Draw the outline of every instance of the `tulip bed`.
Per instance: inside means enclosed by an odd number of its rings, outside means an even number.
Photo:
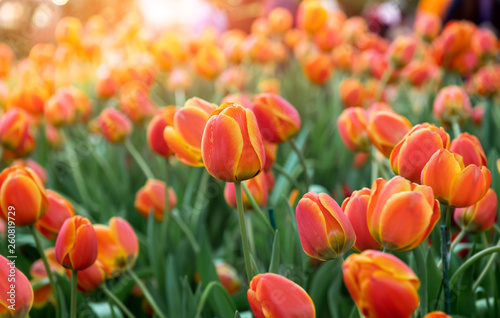
[[[494,33],[465,21],[451,21],[442,26],[439,17],[421,12],[416,17],[413,33],[387,40],[370,31],[362,17],[349,18],[312,0],[301,3],[296,19],[281,7],[253,23],[250,35],[234,29],[221,34],[207,28],[200,37],[167,30],[155,37],[143,32],[139,16],[130,14],[112,28],[98,15],[85,22],[66,17],[58,22],[54,44],[37,43],[26,58],[16,58],[7,44],[0,44],[0,141],[1,145],[0,204],[1,211],[0,316],[5,317],[209,317],[350,317],[500,317],[500,231],[496,192],[500,191],[500,128],[498,42]]]

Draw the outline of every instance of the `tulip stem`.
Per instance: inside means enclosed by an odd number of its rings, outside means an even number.
[[[77,275],[78,271],[73,269],[72,271],[71,290],[71,303],[70,316],[71,318],[75,318],[77,317],[76,313],[77,309]]]
[[[132,278],[140,289],[141,289],[145,297],[153,309],[154,313],[160,317],[161,318],[166,318],[166,317],[160,309],[158,305],[155,300],[146,287],[136,274],[133,272],[131,268],[127,268],[127,271]]]
[[[124,144],[126,148],[132,156],[143,172],[148,179],[154,179],[154,175],[142,156],[129,139],[127,139]]]
[[[210,293],[213,288],[217,287],[226,294],[227,294],[226,290],[224,288],[220,283],[216,281],[211,281],[207,286],[203,292],[201,296],[200,301],[197,308],[196,313],[194,317],[197,318],[201,316],[202,311]]]
[[[427,274],[424,254],[423,250],[423,246],[422,244],[417,247],[413,249],[413,252],[415,259],[417,270],[417,276],[419,277],[421,285],[419,289],[420,303],[420,309],[421,317],[424,317],[427,313],[428,309],[427,307],[428,303],[427,290]]]
[[[175,101],[175,105],[178,106],[183,106],[185,102],[186,96],[185,91],[182,89],[178,89],[180,88],[176,89],[174,93]]]
[[[276,163],[273,164],[273,169],[274,169],[279,173],[285,177],[298,191],[301,187],[301,186],[294,177],[289,174],[285,169],[285,168],[280,165]]]
[[[61,312],[60,303],[58,295],[58,290],[51,269],[42,246],[37,233],[33,225],[30,225],[29,227],[35,242],[35,244],[38,250],[46,271],[50,284],[51,288],[56,304],[55,303],[56,316],[57,318],[61,317]]]
[[[270,223],[270,222],[261,209],[258,204],[253,197],[245,182],[241,183],[243,189],[251,204],[254,210],[262,221],[263,221],[271,233],[274,233],[274,230]]]
[[[101,288],[111,302],[115,304],[124,314],[126,317],[131,318],[135,318],[134,314],[121,302],[119,298],[114,295],[107,287],[104,283],[103,285],[102,283]]]
[[[244,210],[242,198],[241,187],[241,182],[235,182],[235,192],[236,196],[237,206],[239,221],[240,230],[242,239],[242,243],[244,258],[245,266],[247,277],[249,283],[253,277],[252,267],[250,257],[249,246],[245,223]]]
[[[191,218],[191,222],[192,226],[197,227],[200,216],[202,210],[204,205],[206,205],[208,199],[207,188],[210,174],[203,168],[201,177],[198,189],[196,199],[195,197],[194,207],[192,211]],[[189,202],[190,200],[186,201]]]
[[[174,221],[184,233],[186,236],[192,247],[194,252],[197,254],[200,250],[199,244],[198,244],[194,235],[185,222],[178,216],[174,214],[172,214],[172,218]]]
[[[493,227],[495,230],[496,231],[500,234],[500,226],[498,224],[494,224]]]
[[[457,137],[461,134],[460,127],[460,126],[458,122],[457,118],[453,117],[451,121],[453,133],[454,134],[454,138],[459,138]]]
[[[377,87],[377,89],[374,98],[374,102],[379,102],[384,90],[388,83],[391,76],[394,71],[394,66],[390,62],[388,66],[382,76]]]
[[[305,180],[306,192],[308,192],[311,184],[310,178],[308,173],[306,161],[302,151],[300,149],[296,143],[293,139],[290,139],[290,143],[295,153],[296,153],[303,168],[304,180]]]
[[[446,225],[441,225],[441,256],[443,267],[442,265],[443,279],[444,293],[445,311],[448,316],[451,312],[450,287],[450,281],[448,275],[448,246],[447,248],[448,238],[447,240],[448,233]]]
[[[451,276],[450,283],[450,287],[453,288],[455,283],[462,274],[474,263],[479,260],[483,257],[493,253],[497,253],[500,252],[500,241],[499,241],[496,246],[485,249],[480,252],[475,254],[465,262],[457,269],[452,277]]]
[[[165,184],[164,199],[164,207],[163,214],[162,227],[161,225],[162,231],[162,236],[163,234],[162,242],[167,242],[166,237],[167,239],[168,220],[170,216],[170,201],[169,196],[168,177],[168,173],[169,163],[167,158],[165,161],[165,171],[164,180]],[[166,248],[166,243],[165,246]],[[166,249],[165,252],[166,254]]]
[[[493,253],[487,263],[485,267],[473,285],[473,291],[475,291],[479,286],[481,282],[490,271],[490,270],[494,263],[495,259],[498,255],[498,253]],[[500,239],[497,244],[497,246],[500,246]],[[484,232],[483,235],[484,237]]]
[[[450,247],[449,253],[451,255],[456,247],[460,242],[465,235],[466,235],[466,231],[464,230],[462,230],[453,241]],[[440,259],[437,265],[438,269],[441,269],[442,267],[442,259]]]

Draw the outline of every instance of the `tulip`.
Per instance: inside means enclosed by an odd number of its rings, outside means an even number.
[[[213,176],[221,180],[228,182],[240,182],[254,177],[262,171],[265,163],[265,154],[262,139],[254,113],[250,110],[244,108],[240,105],[232,103],[223,103],[213,112],[206,125],[201,144],[201,149],[202,157],[208,172]]]
[[[348,78],[342,82],[339,88],[341,100],[345,108],[350,107],[362,106],[365,98],[365,88],[363,84],[357,79],[353,78]]]
[[[16,226],[24,226],[33,224],[43,217],[47,211],[48,207],[48,200],[46,194],[45,188],[35,172],[29,168],[15,166],[4,169],[0,174],[0,201],[1,213],[0,217],[6,222],[14,218]]]
[[[113,143],[119,143],[123,142],[126,138],[132,131],[132,124],[128,118],[124,114],[118,110],[113,108],[105,108],[97,118],[97,123],[101,134],[105,137],[108,142]]]
[[[459,53],[465,51],[469,47],[471,39],[476,28],[474,24],[467,21],[463,20],[461,21],[451,21],[446,24],[441,34],[437,40],[441,41],[443,45],[444,52],[446,56],[453,56]]]
[[[247,81],[247,74],[245,70],[239,67],[230,67],[223,71],[218,78],[216,82],[216,87],[220,92],[228,93],[234,91],[243,91]]]
[[[343,265],[343,274],[344,282],[359,310],[362,315],[367,318],[409,318],[417,308],[419,304],[419,297],[417,292],[420,286],[420,283],[418,278],[408,265],[393,255],[372,250],[367,250],[360,254],[352,254],[345,261]]]
[[[410,36],[399,36],[394,39],[388,49],[388,57],[392,65],[397,69],[399,69],[405,66],[411,61],[416,50],[418,45],[417,41],[414,37]]]
[[[289,140],[297,134],[300,129],[301,125],[300,117],[296,109],[287,101],[283,98],[277,95],[269,93],[263,93],[261,94],[255,95],[253,105],[251,108],[256,118],[263,138],[268,141],[274,143],[282,143]]]
[[[368,227],[367,218],[367,211],[371,190],[367,188],[364,188],[358,191],[355,191],[348,197],[344,201],[341,207],[353,227],[356,238],[356,240],[352,250],[359,252],[369,249],[379,250],[383,248],[371,235]]]
[[[224,262],[220,261],[216,263],[216,268],[217,274],[222,285],[225,288],[229,295],[233,295],[239,291],[241,287],[241,282],[238,276],[238,272],[230,265]]]
[[[291,29],[293,24],[293,17],[290,11],[284,8],[277,7],[270,12],[268,16],[268,27],[271,33],[282,34]]]
[[[154,211],[155,219],[160,222],[162,222],[164,216],[165,198],[165,183],[159,180],[149,179],[143,187],[137,192],[134,205],[137,211],[138,211],[146,218],[148,218],[150,213]],[[175,193],[173,189],[169,187],[168,189],[169,201],[169,211],[172,211],[175,207],[177,199]]]
[[[191,87],[192,83],[192,77],[190,73],[182,69],[174,69],[169,75],[166,84],[167,89],[172,92],[175,92],[179,90],[182,91],[186,91]]]
[[[46,137],[49,145],[52,149],[56,149],[57,150],[61,149],[62,145],[64,141],[63,136],[58,129],[51,125],[46,125],[45,132]]]
[[[46,86],[41,82],[41,79],[31,82],[23,83],[23,85],[18,84],[11,92],[8,104],[7,105],[7,109],[15,108],[16,107],[21,108],[28,113],[34,116],[38,116],[43,115],[45,102],[50,98],[50,92]]]
[[[267,177],[265,173],[261,173],[254,178],[244,181],[248,188],[252,196],[260,207],[264,207],[266,205],[268,198],[268,190]],[[224,196],[226,201],[228,205],[235,209],[237,208],[235,186],[233,183],[226,183],[224,192]],[[243,205],[246,210],[252,210],[253,207],[250,201],[245,192],[241,188],[243,203]]]
[[[158,40],[153,43],[152,48],[152,53],[161,70],[168,72],[172,71],[173,67],[177,64],[183,60],[183,55],[186,54],[184,45],[183,45],[179,35],[174,32],[165,32]]]
[[[4,317],[24,318],[28,316],[32,306],[34,297],[33,290],[29,281],[26,277],[20,270],[16,268],[15,262],[8,259],[2,255],[0,255],[0,277],[2,277],[2,282],[0,285],[0,314]],[[8,277],[15,278],[15,283],[7,279]]]
[[[109,98],[114,96],[117,92],[118,88],[118,84],[116,78],[116,76],[112,73],[110,69],[103,65],[100,65],[97,70],[96,79],[96,91],[97,95],[101,98]]]
[[[43,235],[50,240],[55,240],[65,220],[70,218],[74,216],[75,214],[73,207],[70,202],[60,195],[55,192],[51,190],[46,190],[46,194],[48,201],[48,210],[46,214],[40,219],[35,223],[35,228]]]
[[[101,225],[96,225],[95,230],[97,238],[98,253],[97,258],[106,274],[107,278],[115,277],[122,274],[125,270],[133,267],[138,256],[139,246],[135,231],[127,221],[119,217],[112,217],[109,222],[109,226]]]
[[[412,126],[408,119],[394,112],[390,111],[380,110],[371,113],[367,129],[370,140],[377,149],[388,158],[390,158],[391,153],[394,148],[408,132],[412,127]]]
[[[241,30],[236,29],[232,29],[225,32],[221,37],[221,47],[225,54],[229,62],[236,64],[240,64],[243,59],[244,54],[243,49],[243,43],[246,37],[246,33]]]
[[[257,88],[258,92],[263,93],[269,93],[279,95],[280,93],[281,88],[281,84],[279,80],[275,78],[269,78],[267,79],[262,79],[258,81]],[[246,105],[241,104],[244,106]]]
[[[14,161],[11,165],[12,166],[16,166],[27,167],[33,170],[42,182],[44,185],[47,181],[47,173],[43,167],[35,161],[29,158],[27,159],[19,159]]]
[[[49,300],[53,301],[52,289],[50,284],[47,280],[47,283],[34,290],[34,294],[33,307],[37,308],[41,308],[45,306]],[[33,285],[38,284],[44,279],[48,278],[46,269],[43,263],[42,259],[38,259],[31,265],[30,270],[30,274],[32,278],[31,283]],[[61,274],[66,270],[57,262],[54,248],[47,248],[44,252],[48,262],[51,273],[57,273]]]
[[[0,79],[6,78],[9,75],[10,71],[11,63],[14,58],[14,54],[12,50],[8,45],[4,43],[0,43]]]
[[[422,170],[427,162],[436,151],[440,149],[448,149],[450,144],[450,138],[443,128],[438,128],[431,124],[425,123],[414,126],[407,134],[394,148],[390,157],[390,162],[393,172],[413,182],[420,182]]]
[[[466,207],[474,204],[478,201],[485,195],[489,188],[491,183],[491,173],[485,166],[481,167],[472,164],[465,167],[462,157],[445,149],[441,149],[434,154],[429,160],[422,171],[421,179],[423,184],[431,187],[434,191],[434,195],[441,203],[452,206],[459,207]]]
[[[350,151],[355,152],[367,152],[370,144],[367,128],[368,115],[365,110],[360,107],[352,107],[344,110],[337,120],[338,129],[343,142]]]
[[[169,157],[173,152],[168,146],[164,138],[163,137],[164,131],[167,126],[173,126],[175,113],[179,110],[176,106],[168,106],[158,110],[157,114],[153,117],[147,128],[147,138],[148,144],[152,151],[164,157]]]
[[[250,287],[247,293],[248,300],[253,313],[256,318],[286,317],[295,318],[314,318],[316,313],[314,304],[311,298],[301,287],[285,277],[271,273],[266,273],[255,276],[250,283]]]
[[[471,48],[481,61],[486,61],[494,59],[497,55],[498,49],[497,43],[498,41],[495,35],[491,30],[487,29],[476,29],[471,39]]]
[[[441,27],[441,18],[435,14],[423,12],[419,12],[415,20],[414,29],[415,34],[416,34],[426,41],[430,42],[436,38],[439,34]]]
[[[315,54],[310,57],[306,59],[303,69],[305,76],[313,83],[317,85],[323,85],[327,83],[330,79],[333,73],[332,61],[328,55],[324,54]]]
[[[96,236],[96,232],[89,220],[78,215],[65,220],[62,226],[57,237],[55,248],[57,261],[64,267],[76,271],[82,270],[87,268],[94,264],[98,254]]]
[[[462,133],[456,138],[451,142],[450,151],[458,154],[462,156],[464,165],[466,167],[471,164],[478,166],[478,167],[487,166],[487,162],[485,154],[480,142],[477,137],[474,136],[467,133]]]
[[[352,62],[356,53],[354,47],[351,45],[345,43],[340,45],[333,49],[331,55],[332,65],[336,68],[340,69],[344,71],[350,71],[351,69]]]
[[[341,43],[341,39],[337,29],[331,25],[326,24],[314,35],[314,41],[318,48],[325,52],[330,52],[337,46]]]
[[[300,28],[308,32],[313,34],[323,27],[327,20],[328,14],[322,3],[319,1],[306,1],[301,3],[298,9],[297,16],[297,23]]]
[[[246,38],[242,45],[244,55],[248,57],[250,61],[259,64],[263,64],[270,63],[274,59],[275,55],[274,47],[272,42],[269,38],[265,36],[252,34]]]
[[[120,101],[120,108],[127,116],[132,122],[136,123],[141,124],[154,114],[156,107],[149,97],[149,90],[145,84],[135,81],[126,83],[122,89],[121,89],[119,97]]]
[[[430,187],[413,183],[399,176],[396,176],[390,180],[378,179],[373,184],[367,212],[368,227],[373,238],[388,250],[403,251],[409,250],[418,246],[427,238],[438,221],[440,217],[440,207],[438,201],[434,199],[433,192]]]
[[[425,315],[424,318],[451,318],[453,317],[446,314],[443,312],[438,311],[434,311]]]
[[[58,43],[67,43],[73,46],[80,46],[80,41],[82,37],[83,32],[81,23],[79,19],[72,17],[64,17],[58,21],[55,32],[55,36]]]
[[[500,73],[499,75],[500,67],[498,66],[485,66],[476,72],[469,82],[473,92],[483,97],[489,97],[495,95],[500,88]]]
[[[89,267],[83,270],[77,271],[77,287],[81,292],[89,294],[98,288],[104,283],[105,279],[105,272],[101,267],[99,261],[97,261]],[[66,273],[70,280],[72,279],[72,272],[66,269]]]
[[[73,124],[77,118],[84,122],[88,121],[92,111],[92,107],[86,95],[75,87],[70,86],[59,89],[47,102],[44,109],[45,118],[49,124],[58,127]]]
[[[2,147],[20,154],[27,155],[34,149],[34,137],[30,129],[31,121],[29,115],[23,110],[19,108],[12,108],[0,117],[0,143]]]
[[[225,57],[223,51],[218,47],[214,45],[209,45],[201,48],[197,53],[194,59],[195,68],[199,75],[204,79],[211,80],[215,78],[225,69],[226,63]]]
[[[449,87],[442,88],[434,101],[433,108],[434,116],[440,120],[444,125],[450,125],[453,121],[462,122],[470,116],[472,112],[472,109],[469,98],[464,89],[458,86],[447,86]]]
[[[481,199],[473,205],[465,208],[457,208],[454,212],[454,220],[462,229],[472,234],[479,234],[491,228],[495,224],[497,213],[496,215],[497,207],[497,195],[493,189],[489,189],[482,199]]]
[[[419,60],[414,60],[407,64],[401,73],[401,77],[409,81],[413,86],[417,87],[421,87],[432,79],[434,81],[440,77],[440,72],[438,66],[427,61]]]
[[[317,194],[310,191],[302,197],[297,206],[296,211],[297,225],[301,243],[305,253],[311,257],[321,260],[333,259],[343,255],[346,252],[354,245],[356,239],[354,230],[348,218],[335,201],[331,197],[324,193]]]

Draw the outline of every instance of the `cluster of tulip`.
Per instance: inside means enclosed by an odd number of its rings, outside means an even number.
[[[157,35],[143,28],[138,14],[129,14],[111,29],[100,15],[92,17],[83,26],[77,18],[61,18],[54,34],[58,44],[36,44],[25,59],[16,60],[10,47],[0,43],[0,138],[2,171],[0,175],[0,317],[59,317],[83,315],[87,309],[102,316],[123,314],[128,318],[146,314],[161,317],[236,317],[250,310],[256,318],[285,317],[436,317],[500,315],[498,292],[500,237],[496,191],[500,191],[500,143],[494,137],[500,124],[498,42],[493,32],[463,21],[448,22],[441,31],[441,18],[422,12],[417,14],[413,33],[389,41],[372,32],[364,19],[329,10],[318,0],[301,1],[296,18],[287,9],[277,8],[253,23],[250,34],[233,29],[220,34],[208,28],[199,36],[169,30]]]

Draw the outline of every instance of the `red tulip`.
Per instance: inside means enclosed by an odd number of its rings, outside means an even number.
[[[337,120],[337,124],[341,138],[348,149],[353,152],[367,152],[370,145],[370,141],[367,128],[368,120],[368,114],[362,107],[352,107],[344,110]]]
[[[487,166],[487,162],[485,154],[480,142],[477,137],[474,136],[467,133],[462,133],[456,138],[451,142],[450,151],[458,154],[462,156],[464,164],[466,167],[471,164],[473,164],[479,167],[483,166]]]
[[[457,208],[454,212],[454,219],[458,226],[472,234],[479,234],[491,228],[495,224],[497,216],[497,205],[498,201],[496,193],[493,189],[489,189],[482,199],[481,199],[473,205],[465,208]]]
[[[150,213],[154,212],[155,219],[160,222],[162,221],[164,216],[165,198],[165,183],[159,180],[149,179],[143,187],[139,189],[136,195],[134,206],[144,217],[148,218]],[[169,211],[172,211],[175,207],[177,199],[174,190],[171,188],[168,189],[169,201]]]
[[[173,153],[171,149],[169,149],[168,145],[163,137],[165,128],[168,126],[172,126],[174,122],[174,116],[178,109],[176,106],[170,106],[159,109],[156,115],[152,119],[149,124],[147,130],[147,138],[148,144],[152,151],[164,157],[168,157]]]
[[[105,108],[97,118],[97,123],[99,127],[100,131],[107,141],[111,143],[119,143],[123,142],[126,138],[132,131],[132,124],[128,118],[121,112],[113,108]]]
[[[35,223],[35,227],[40,233],[46,237],[51,240],[55,240],[62,226],[67,219],[72,218],[75,214],[73,207],[70,202],[63,197],[57,193],[51,190],[46,190],[46,193],[48,201],[48,210],[46,214],[40,219]]]
[[[26,277],[20,270],[16,268],[16,264],[14,260],[10,260],[1,255],[0,256],[0,277],[2,278],[0,281],[0,314],[4,317],[23,318],[28,316],[32,306],[34,297],[33,290],[29,281]]]
[[[367,130],[371,141],[378,150],[388,158],[390,158],[391,153],[394,148],[408,132],[412,127],[412,126],[408,119],[394,112],[382,110],[370,113]]]
[[[89,267],[83,270],[77,271],[77,287],[81,292],[86,293],[90,293],[98,288],[105,280],[105,273],[100,264],[99,261],[97,261]],[[72,278],[72,272],[66,269],[66,273],[71,281]]]

